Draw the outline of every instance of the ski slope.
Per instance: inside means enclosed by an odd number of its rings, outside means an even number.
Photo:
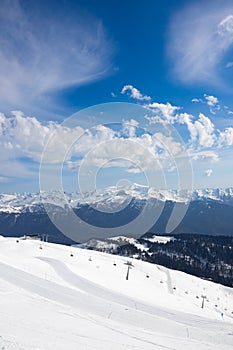
[[[194,349],[229,350],[233,348],[233,289],[159,266],[136,260],[83,249],[29,240],[19,240],[0,237],[0,349],[68,350],[103,350],[156,349],[190,350]],[[127,265],[129,259],[133,266],[129,272],[129,279],[126,281]],[[204,308],[202,308],[202,295],[206,296]]]

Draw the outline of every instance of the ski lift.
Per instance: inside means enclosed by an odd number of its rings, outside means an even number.
[[[130,279],[129,278],[129,272],[132,267],[134,267],[131,261],[128,261],[124,264],[127,265],[127,269],[126,280]]]

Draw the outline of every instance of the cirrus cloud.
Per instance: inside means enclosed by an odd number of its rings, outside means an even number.
[[[215,1],[205,3],[201,2],[190,3],[174,15],[171,21],[169,33],[169,37],[167,49],[168,55],[171,59],[171,63],[174,75],[181,81],[186,84],[201,83],[216,85],[222,84],[222,80],[220,74],[221,69],[226,67],[224,60],[233,43],[233,6],[231,1],[220,2],[215,0]]]
[[[13,109],[21,109],[26,110],[30,109],[30,113],[40,110],[49,110],[53,93],[74,86],[79,86],[101,78],[110,72],[113,50],[112,45],[107,37],[105,30],[101,21],[87,13],[82,15],[77,9],[73,12],[67,6],[63,8],[61,2],[56,3],[56,13],[51,3],[44,7],[38,2],[29,2],[26,7],[20,0],[2,0],[0,11],[0,45],[1,49],[0,60],[0,82],[1,110],[8,112]]]

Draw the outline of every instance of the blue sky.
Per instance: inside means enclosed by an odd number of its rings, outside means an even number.
[[[92,0],[74,1],[34,1],[2,0],[0,8],[0,103],[1,149],[0,192],[30,192],[39,190],[39,172],[42,154],[49,188],[62,179],[54,179],[62,162],[64,190],[79,190],[79,180],[86,191],[92,181],[87,172],[91,173],[99,187],[116,184],[123,178],[131,182],[148,183],[156,187],[189,187],[192,181],[194,188],[232,186],[233,164],[232,156],[233,136],[233,88],[232,84],[233,66],[233,1],[143,1],[96,1]],[[133,113],[130,103],[137,106]],[[190,166],[193,171],[193,175],[187,170]]]

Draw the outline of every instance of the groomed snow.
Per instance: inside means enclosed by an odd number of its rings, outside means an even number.
[[[233,290],[180,272],[167,269],[163,267],[131,259],[133,266],[130,270],[129,280],[126,280],[127,264],[129,259],[88,250],[29,240],[19,240],[0,237],[0,349],[9,350],[17,349],[52,350],[96,350],[156,349],[199,350],[222,350],[233,349]],[[202,295],[206,296],[204,308],[201,308]]]

